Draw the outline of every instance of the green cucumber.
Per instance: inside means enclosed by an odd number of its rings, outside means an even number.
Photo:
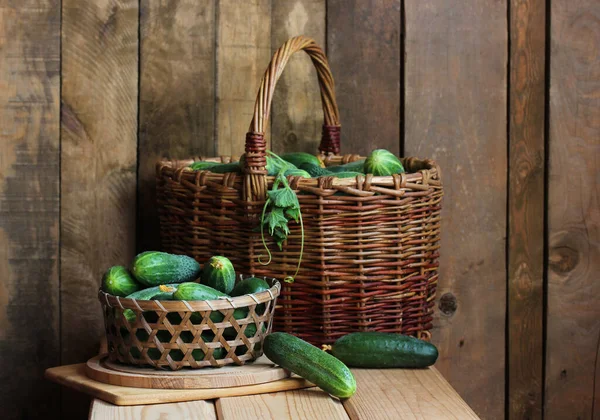
[[[391,333],[369,332],[359,332],[346,335],[338,339],[332,346],[331,350],[333,355],[349,366],[364,368],[423,368],[433,365],[438,357],[438,350],[433,344],[418,339],[414,337]]]
[[[297,152],[293,153],[287,153],[279,156],[284,160],[292,164],[298,168],[302,165],[307,163],[312,164],[316,166],[324,167],[323,161],[318,157],[314,155],[308,153],[302,152]]]
[[[202,283],[226,294],[230,293],[235,284],[235,277],[236,277],[234,268],[230,260],[223,256],[212,256],[204,266],[202,273]]]
[[[262,292],[270,289],[269,285],[265,280],[258,278],[254,277],[250,277],[243,280],[237,283],[234,288],[231,292],[231,297],[240,296]],[[256,306],[256,313],[261,316],[265,310],[265,303]]]
[[[193,283],[184,283],[179,286],[177,291],[173,295],[173,299],[190,301],[197,300],[215,300],[228,295],[203,284]],[[247,317],[248,312],[248,308],[238,308],[234,310],[233,317],[236,319],[243,319]],[[212,322],[219,323],[224,320],[224,316],[219,310],[211,311],[210,318]],[[249,338],[255,335],[257,330],[255,323],[247,324],[244,334]],[[190,316],[190,321],[194,324],[200,324],[203,318],[200,313],[196,312]],[[224,335],[227,338],[236,337],[236,332],[233,327],[225,328]]]
[[[365,159],[359,160],[340,165],[331,166],[327,167],[328,170],[335,173],[340,172],[358,172],[363,173],[364,167]]]
[[[199,161],[197,161],[188,166],[192,169],[197,171],[202,170],[208,170],[213,167],[220,165],[222,164],[217,162]]]
[[[334,174],[327,169],[310,163],[306,163],[302,165],[301,164],[301,169],[305,170],[311,177],[315,178],[323,176],[334,176],[332,175]]]
[[[311,178],[311,176],[307,171],[300,169],[295,168],[295,169],[290,168],[284,172],[284,176],[298,176],[306,178]]]
[[[201,267],[193,258],[183,255],[178,255],[155,251],[147,251],[136,256],[133,263],[132,271],[136,279],[147,286],[155,286],[163,284],[189,282],[197,279],[201,271]]]
[[[102,279],[102,289],[108,293],[115,296],[124,297],[139,290],[142,286],[133,278],[127,268],[120,266],[113,266],[107,270]]]
[[[287,333],[278,332],[269,334],[265,339],[263,345],[265,355],[273,362],[313,383],[330,394],[340,398],[348,398],[356,392],[356,382],[349,368],[339,360],[327,353],[303,340]]]
[[[208,170],[211,172],[220,174],[229,173],[241,173],[241,167],[239,162],[233,162],[231,163],[224,164],[220,164],[210,167]]]
[[[129,295],[125,297],[129,299],[146,300],[172,300],[174,293],[181,284],[169,284],[167,285],[162,285],[148,288],[140,290]],[[133,323],[136,319],[136,315],[134,311],[130,309],[124,309],[123,314],[129,323]]]
[[[405,172],[400,159],[390,152],[384,149],[378,149],[373,151],[365,161],[364,166],[364,172],[369,173],[375,176],[388,176]]]
[[[349,172],[344,172],[332,173],[331,175],[338,178],[354,178],[359,175],[364,175],[364,174],[357,172],[353,172],[347,171]]]

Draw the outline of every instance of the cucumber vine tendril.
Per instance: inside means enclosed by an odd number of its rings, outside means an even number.
[[[300,224],[301,230],[301,247],[297,267],[293,276],[288,276],[283,280],[289,283],[293,282],[296,275],[298,274],[303,256],[305,238],[303,221],[297,195],[290,187],[286,178],[283,174],[287,168],[287,163],[277,155],[269,153],[271,158],[277,160],[277,164],[280,168],[272,187],[267,193],[268,197],[264,205],[261,217],[260,230],[262,243],[268,255],[268,260],[264,262],[261,255],[258,259],[260,264],[267,265],[272,261],[272,254],[268,247],[265,237],[265,228],[267,228],[270,235],[275,241],[280,250],[282,250],[282,245],[287,239],[290,232],[288,223],[292,220]]]

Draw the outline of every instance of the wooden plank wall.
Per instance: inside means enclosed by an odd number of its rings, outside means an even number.
[[[300,34],[310,35],[326,49],[336,82],[342,125],[342,151],[363,154],[374,148],[385,148],[404,155],[435,158],[442,168],[445,188],[439,285],[433,339],[442,354],[436,366],[481,417],[486,419],[597,418],[600,414],[599,317],[600,217],[598,190],[600,122],[600,3],[593,0],[416,1],[394,0],[186,0],[46,1],[0,6],[0,351],[0,403],[4,418],[80,418],[86,415],[88,400],[41,380],[43,370],[52,365],[84,361],[94,353],[103,327],[95,295],[102,271],[111,264],[127,263],[137,251],[158,248],[154,186],[154,163],[159,157],[240,155],[260,80],[274,50],[289,37]],[[307,57],[300,53],[289,61],[274,98],[269,140],[274,151],[315,151],[320,137],[322,114],[316,76]]]

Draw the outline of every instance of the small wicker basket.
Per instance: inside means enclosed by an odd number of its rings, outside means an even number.
[[[280,283],[275,280],[264,278],[272,288],[260,293],[216,300],[200,301],[173,301],[141,300],[121,298],[99,291],[98,296],[103,309],[109,360],[134,365],[148,365],[158,368],[176,370],[186,367],[192,368],[217,367],[234,364],[241,365],[254,360],[262,355],[262,343],[267,334],[271,332],[274,308],[281,289]],[[131,310],[136,316],[135,322],[129,322],[124,315],[125,310]],[[234,311],[241,309],[248,312],[243,319],[234,318]],[[210,317],[216,313],[222,314],[222,321],[214,322]],[[256,325],[256,332],[250,335],[246,332],[250,324]],[[215,357],[215,352],[221,353],[221,358]]]

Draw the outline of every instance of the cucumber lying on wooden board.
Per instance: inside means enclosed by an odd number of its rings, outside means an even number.
[[[337,358],[349,366],[363,368],[423,368],[433,365],[438,357],[438,350],[433,344],[420,340],[414,337],[391,333],[369,332],[355,332],[339,338],[331,347],[331,353]]]
[[[318,348],[301,339],[286,333],[276,332],[268,335],[265,339],[263,346],[265,355],[273,362],[286,369],[308,380],[330,394],[340,398],[348,398],[356,392],[356,384],[355,379],[348,367],[339,360]]]

